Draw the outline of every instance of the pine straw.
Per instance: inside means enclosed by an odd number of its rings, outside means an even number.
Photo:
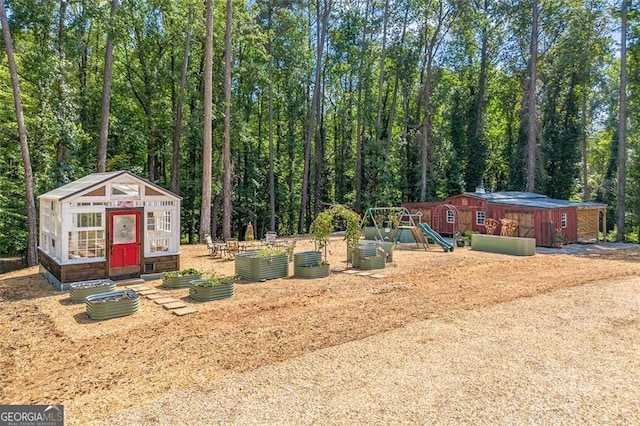
[[[320,280],[285,279],[237,285],[234,299],[205,303],[188,303],[200,312],[180,319],[144,299],[140,314],[96,323],[87,319],[83,305],[69,304],[67,293],[58,293],[38,276],[36,267],[0,275],[0,332],[6,337],[0,344],[0,403],[64,403],[68,424],[81,424],[116,413],[104,423],[158,422],[171,423],[304,423],[403,422],[407,421],[543,423],[558,416],[573,424],[586,421],[631,423],[640,417],[637,401],[638,377],[638,286],[635,277],[640,272],[639,249],[601,253],[592,256],[540,255],[524,258],[476,252],[465,248],[447,254],[435,248],[428,252],[396,250],[393,263],[381,272],[387,277],[379,280],[337,273]],[[233,273],[233,262],[208,258],[205,246],[185,246],[182,251],[182,268],[193,267],[225,274]],[[337,236],[330,246],[332,268],[344,268],[345,245]],[[312,249],[310,241],[298,241],[296,252]],[[188,289],[168,291],[176,298],[186,297]],[[186,408],[188,401],[197,401],[201,409]],[[160,287],[160,280],[148,285]]]

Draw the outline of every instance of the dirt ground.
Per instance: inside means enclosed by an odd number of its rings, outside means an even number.
[[[519,299],[540,297],[564,289],[640,275],[640,246],[619,250],[593,249],[574,254],[569,250],[519,257],[479,252],[466,247],[446,253],[434,245],[426,252],[410,245],[395,250],[393,262],[380,272],[384,277],[379,279],[338,272],[346,267],[346,245],[340,236],[334,236],[329,246],[329,260],[334,271],[328,278],[309,280],[289,278],[256,283],[240,282],[232,299],[198,304],[188,298],[188,289],[163,290],[198,310],[196,314],[179,318],[143,298],[140,312],[132,316],[104,321],[92,321],[86,316],[84,304],[71,303],[68,293],[58,291],[41,278],[36,267],[0,274],[0,404],[64,404],[67,424],[83,424],[170,393],[222,381],[236,374],[276,364],[328,348],[398,329],[424,320],[445,317],[457,312],[470,312]],[[210,258],[204,245],[181,247],[181,267],[233,275],[234,261]],[[296,252],[313,249],[311,241],[298,239]],[[147,286],[161,288],[161,280],[147,282]]]

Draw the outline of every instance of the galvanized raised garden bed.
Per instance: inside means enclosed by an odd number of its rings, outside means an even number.
[[[358,269],[364,270],[383,269],[385,268],[385,258],[381,256],[374,256],[372,257],[368,257],[360,259]]]
[[[377,252],[377,247],[371,244],[363,245],[357,247],[353,249],[352,256],[352,264],[354,268],[360,268],[360,260],[364,258],[369,257],[376,256]]]
[[[232,297],[234,294],[234,277],[219,277],[221,278],[197,279],[190,282],[189,289],[189,296],[195,300],[200,301],[210,301],[223,299]]]
[[[187,270],[168,272],[163,273],[163,286],[169,288],[185,288],[189,287],[191,281],[201,278],[202,274],[200,271],[193,269],[185,269]]]
[[[92,319],[97,320],[102,320],[131,315],[139,310],[139,296],[134,292],[130,290],[122,290],[90,295],[85,298],[87,315]]]
[[[294,254],[294,277],[309,279],[327,277],[330,271],[328,264],[322,264],[322,255],[320,251],[307,251]]]
[[[289,276],[288,273],[289,260],[287,252],[271,254],[260,251],[252,251],[237,254],[235,257],[235,271],[236,275],[243,279],[251,281],[261,281]]]
[[[70,297],[73,302],[84,302],[86,297],[90,295],[115,291],[116,287],[115,282],[109,279],[100,279],[94,280],[76,282],[69,284],[70,292]]]

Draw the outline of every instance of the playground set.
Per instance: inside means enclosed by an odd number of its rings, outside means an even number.
[[[444,252],[453,252],[454,246],[431,228],[428,224],[421,221],[422,213],[411,214],[407,208],[403,207],[373,207],[367,209],[361,221],[361,226],[366,240],[370,240],[386,242],[390,242],[396,245],[399,243],[410,243],[415,242],[416,245],[426,250],[429,248],[429,240],[432,240],[442,248]]]

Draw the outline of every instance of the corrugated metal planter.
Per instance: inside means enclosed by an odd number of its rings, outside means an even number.
[[[100,279],[98,280],[94,280],[75,282],[70,284],[70,297],[73,302],[84,302],[86,297],[90,295],[109,292],[117,290],[115,282],[109,279]]]
[[[386,263],[391,263],[393,259],[393,243],[389,242],[376,242],[374,245],[384,250]]]
[[[358,269],[365,270],[384,269],[386,262],[384,257],[372,256],[374,257],[368,257],[360,259]]]
[[[139,310],[139,296],[134,292],[130,290],[121,290],[91,295],[86,297],[86,312],[91,319],[98,320],[102,320],[131,315]]]
[[[240,253],[235,256],[235,272],[237,276],[250,281],[261,281],[289,276],[288,275],[289,258],[287,252],[270,256],[259,257],[258,251]]]
[[[352,258],[352,264],[354,268],[359,268],[360,260],[367,257],[375,257],[377,253],[377,247],[371,243],[366,245],[362,245],[357,247],[353,249]]]
[[[234,294],[234,277],[222,277],[220,278],[192,280],[189,286],[189,296],[195,300],[200,301],[208,301],[219,300],[232,297]]]
[[[184,275],[180,274],[181,271],[176,274],[163,274],[163,286],[169,288],[184,288],[189,287],[190,282],[197,279],[200,279],[202,274],[199,272],[188,272]],[[177,276],[171,276],[173,275],[179,275]]]
[[[294,254],[294,267],[297,266],[313,264],[319,264],[322,259],[322,253],[319,251],[307,251]]]
[[[473,250],[496,253],[521,256],[531,256],[535,254],[535,239],[533,238],[511,237],[481,234],[472,234],[471,248]]]
[[[322,255],[320,251],[308,251],[294,254],[294,276],[300,278],[310,279],[327,277],[329,274],[329,264],[322,264]]]
[[[304,265],[294,266],[294,273],[295,277],[307,279],[323,278],[329,276],[330,270],[330,265],[326,264],[321,264],[319,265],[310,265],[302,266]]]

